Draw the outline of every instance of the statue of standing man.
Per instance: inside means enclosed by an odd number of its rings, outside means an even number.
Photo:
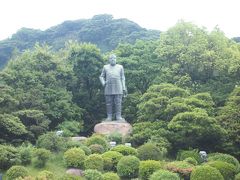
[[[125,79],[124,70],[122,65],[116,64],[116,55],[113,54],[109,56],[109,64],[105,65],[104,66],[101,74],[99,78],[100,78],[101,84],[103,85],[104,89],[105,100],[106,102],[107,116],[106,121],[112,121],[113,115],[113,105],[115,108],[116,120],[119,121],[125,121],[121,114],[122,100],[123,96],[127,96],[127,92],[125,84]]]

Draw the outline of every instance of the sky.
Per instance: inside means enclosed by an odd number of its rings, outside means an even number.
[[[228,38],[236,37],[240,37],[240,15],[239,10],[240,4],[240,0],[2,0],[0,3],[0,40],[6,39],[23,27],[44,30],[68,20],[87,19],[91,18],[95,15],[102,14],[111,14],[115,19],[122,18],[126,18],[138,24],[142,27],[148,29],[154,29],[162,31],[167,31],[169,28],[174,26],[179,20],[183,20],[187,22],[191,22],[201,27],[205,27],[209,31],[213,30],[214,27],[218,26],[225,34]]]

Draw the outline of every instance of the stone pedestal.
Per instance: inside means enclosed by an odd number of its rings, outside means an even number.
[[[118,132],[119,133],[123,135],[121,136],[125,136],[131,133],[132,131],[132,126],[128,123],[124,121],[103,121],[103,122],[96,124],[94,128],[94,132],[100,134],[108,135],[112,133]]]

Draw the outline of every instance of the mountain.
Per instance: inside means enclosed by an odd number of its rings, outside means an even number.
[[[64,47],[66,41],[71,40],[76,40],[80,42],[88,42],[96,44],[100,48],[102,52],[106,52],[112,50],[117,47],[118,43],[134,43],[138,39],[150,40],[153,39],[158,39],[161,31],[153,30],[148,30],[139,26],[139,25],[127,19],[113,19],[113,16],[108,14],[103,14],[101,15],[97,15],[90,19],[83,19],[72,21],[66,21],[61,24],[51,27],[45,31],[27,28],[23,28],[16,32],[11,38],[1,41],[0,42],[0,68],[4,68],[3,67],[11,57],[14,51],[19,51],[21,52],[34,46],[36,42],[39,42],[40,44],[45,43],[53,47],[53,49],[57,50]]]

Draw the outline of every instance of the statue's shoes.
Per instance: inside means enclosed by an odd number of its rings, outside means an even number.
[[[111,118],[107,118],[103,121],[112,121],[112,119]]]

